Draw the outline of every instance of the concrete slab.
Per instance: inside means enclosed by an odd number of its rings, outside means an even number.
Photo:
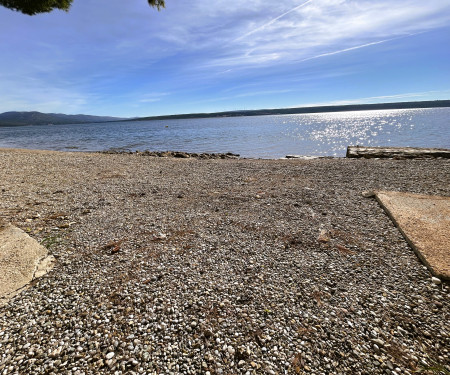
[[[8,300],[25,288],[29,282],[35,278],[43,275],[51,269],[54,258],[48,255],[47,249],[39,244],[36,240],[33,239],[20,229],[4,222],[0,222],[0,306],[6,304]]]
[[[376,147],[354,146],[348,146],[346,156],[348,158],[395,158],[399,159],[430,158],[450,158],[450,149],[436,148],[424,148],[402,147]]]
[[[375,194],[377,200],[397,226],[410,245],[422,261],[428,268],[432,274],[442,279],[450,280],[450,197],[432,196],[398,192],[382,191],[376,191]]]

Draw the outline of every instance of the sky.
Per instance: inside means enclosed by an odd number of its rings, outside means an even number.
[[[148,6],[147,0],[74,0],[70,12],[58,11],[29,17],[0,6],[0,111],[32,111],[128,117],[321,105],[450,99],[450,0],[281,0],[274,2],[263,0],[166,0],[166,9],[159,11]]]

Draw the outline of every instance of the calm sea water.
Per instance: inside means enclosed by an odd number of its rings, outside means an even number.
[[[310,156],[345,156],[347,145],[437,147],[450,148],[450,108],[386,110],[267,116],[132,122],[66,125],[54,125],[11,127],[0,127],[0,147],[77,151],[97,151],[110,149],[163,151],[168,150],[191,152],[234,152],[244,157],[267,158],[279,158],[290,154]]]

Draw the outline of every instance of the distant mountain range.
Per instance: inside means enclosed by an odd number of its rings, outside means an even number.
[[[232,111],[209,113],[199,113],[168,115],[134,118],[124,118],[84,115],[73,115],[33,112],[7,112],[0,114],[0,126],[41,125],[52,124],[56,125],[65,124],[94,123],[120,121],[138,121],[161,120],[178,119],[201,118],[229,117],[250,116],[274,115],[291,114],[314,113],[352,111],[373,110],[402,109],[449,107],[450,107],[450,100],[437,100],[433,101],[405,102],[390,103],[362,104],[306,107],[269,109]]]
[[[35,125],[43,125],[52,124],[56,125],[67,124],[92,123],[100,122],[119,121],[123,118],[101,116],[81,115],[72,115],[49,113],[43,113],[34,111],[32,112],[7,112],[0,114],[0,126],[12,126]]]
[[[373,110],[400,109],[450,107],[450,100],[436,100],[434,101],[402,102],[390,103],[364,104],[340,105],[305,107],[284,108],[274,109],[245,110],[221,112],[209,113],[198,113],[186,114],[170,115],[134,118],[125,121],[137,121],[160,120],[178,119],[199,118],[229,117],[252,116],[274,115],[295,114],[334,112]]]

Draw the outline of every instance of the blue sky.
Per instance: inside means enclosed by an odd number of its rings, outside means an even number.
[[[159,12],[149,7],[146,0],[75,0],[69,12],[56,11],[31,17],[0,7],[0,112],[32,110],[73,114],[78,113],[127,117],[199,112],[335,104],[450,99],[450,0],[311,0],[307,1],[285,0],[274,2],[259,0],[166,0],[167,8]]]

